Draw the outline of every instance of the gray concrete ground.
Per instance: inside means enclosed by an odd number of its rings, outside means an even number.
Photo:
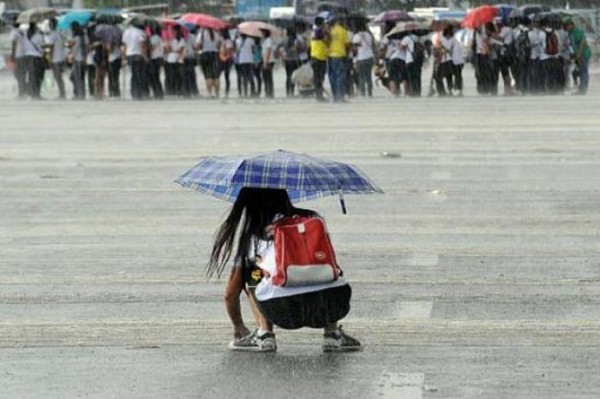
[[[379,88],[373,101],[357,100],[341,106],[296,100],[255,101],[69,102],[12,101],[12,79],[3,75],[0,84],[0,398],[406,398],[596,398],[600,396],[600,202],[600,153],[599,80],[594,75],[590,96],[533,97],[391,100]],[[347,197],[349,215],[342,215],[335,197],[308,203],[326,216],[341,262],[354,289],[353,308],[343,326],[366,345],[361,353],[333,356],[321,354],[319,330],[278,331],[279,351],[274,355],[231,353],[226,348],[231,332],[222,303],[224,280],[206,282],[203,271],[213,234],[229,205],[177,186],[172,181],[204,155],[251,153],[282,148],[357,164],[386,191],[385,195]]]

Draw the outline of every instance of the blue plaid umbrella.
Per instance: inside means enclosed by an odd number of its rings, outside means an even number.
[[[181,185],[234,203],[242,187],[281,189],[286,189],[292,202],[297,202],[314,199],[326,196],[339,194],[344,214],[345,210],[342,194],[347,193],[363,194],[384,192],[357,168],[351,165],[317,158],[302,154],[280,150],[251,157],[210,157],[204,158],[193,168],[176,180]]]

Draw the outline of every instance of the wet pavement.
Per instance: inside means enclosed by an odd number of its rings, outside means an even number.
[[[600,154],[599,79],[594,74],[590,96],[527,97],[391,100],[379,88],[372,102],[358,99],[340,106],[295,100],[129,102],[11,101],[12,81],[4,74],[0,78],[0,361],[0,398],[283,398],[597,398],[600,394],[600,232]],[[277,331],[279,349],[276,354],[231,353],[226,349],[231,333],[222,302],[224,280],[206,281],[203,271],[214,231],[227,211],[227,204],[177,186],[172,181],[204,155],[252,153],[281,148],[354,163],[373,178],[387,194],[346,197],[349,215],[342,215],[336,197],[305,203],[325,215],[341,262],[354,289],[351,314],[343,321],[345,329],[365,344],[363,352],[328,356],[320,352],[321,334],[318,330]]]

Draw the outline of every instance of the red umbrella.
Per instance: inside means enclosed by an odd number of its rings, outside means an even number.
[[[254,37],[262,37],[262,30],[267,30],[271,32],[271,38],[278,38],[282,37],[282,32],[279,28],[274,25],[265,22],[259,21],[245,21],[238,25],[239,33]]]
[[[167,18],[164,18],[159,20],[159,21],[162,26],[162,36],[161,34],[163,40],[168,41],[172,40],[175,36],[174,27],[176,26],[180,26],[182,30],[183,35],[186,40],[189,36],[189,31],[187,27],[181,24],[175,20]]]
[[[220,19],[207,14],[195,13],[188,13],[183,15],[180,19],[186,22],[194,24],[202,28],[219,30],[227,28],[229,25],[224,21]]]
[[[489,22],[492,22],[498,15],[498,10],[496,7],[485,5],[476,8],[470,11],[466,16],[462,24],[463,27],[472,29],[477,28]]]

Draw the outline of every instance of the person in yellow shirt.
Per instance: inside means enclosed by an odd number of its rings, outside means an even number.
[[[345,102],[347,70],[347,62],[348,49],[351,43],[348,36],[348,32],[342,24],[342,19],[335,18],[330,29],[330,38],[328,60],[328,70],[332,93],[334,102]]]
[[[313,78],[316,97],[318,101],[325,101],[323,94],[323,86],[327,65],[327,59],[329,51],[328,43],[329,39],[328,33],[325,27],[324,19],[318,16],[315,20],[315,25],[312,32],[310,47],[311,63],[313,71]]]

